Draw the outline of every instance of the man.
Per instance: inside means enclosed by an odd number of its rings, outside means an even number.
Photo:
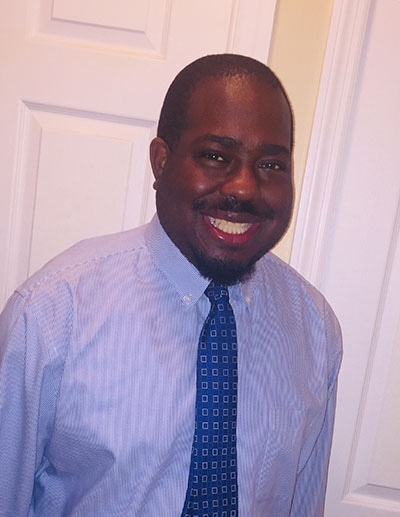
[[[128,232],[84,241],[53,260],[14,293],[0,319],[1,362],[0,411],[0,515],[165,516],[193,515],[267,517],[322,515],[334,413],[337,374],[341,356],[340,333],[337,321],[323,297],[294,271],[268,252],[285,232],[291,217],[293,124],[290,104],[280,82],[267,67],[247,57],[226,54],[204,57],[187,66],[172,83],[162,107],[157,136],[150,145],[150,156],[155,178],[157,215],[149,225]],[[220,336],[229,350],[221,369],[205,366],[202,353],[214,331],[213,345],[219,346]],[[219,434],[215,406],[209,406],[202,375],[215,375],[215,389],[227,390],[229,397],[215,391],[223,416],[220,426],[230,432]],[[216,306],[221,312],[222,330],[215,322]],[[221,293],[210,309],[211,291]],[[219,361],[220,348],[210,360]]]

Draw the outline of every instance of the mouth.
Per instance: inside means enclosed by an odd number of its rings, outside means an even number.
[[[237,247],[247,246],[250,242],[255,233],[259,227],[259,223],[237,222],[225,219],[209,216],[204,217],[210,232],[220,243],[227,246],[236,248]]]
[[[248,223],[242,223],[229,221],[222,219],[212,217],[208,217],[210,222],[213,227],[222,232],[232,235],[241,235],[247,232],[254,224]]]

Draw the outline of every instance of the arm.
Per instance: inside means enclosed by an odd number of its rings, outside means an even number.
[[[49,434],[55,406],[57,388],[44,337],[43,332],[33,311],[28,308],[24,299],[16,292],[9,301],[0,317],[0,484],[1,488],[0,505],[0,514],[6,516],[20,516],[27,515],[32,501],[35,473],[42,459],[44,447]]]
[[[336,391],[336,383],[332,390],[331,395],[328,401],[327,410],[323,426],[310,456],[306,464],[302,470],[298,475],[290,516],[293,517],[322,517],[323,515],[327,475],[332,436],[335,409]]]
[[[322,426],[305,466],[298,474],[290,516],[295,517],[322,517],[324,512],[324,506],[328,469],[334,422],[336,403],[337,379],[342,353],[342,341],[340,328],[336,318],[326,305],[326,319],[327,355],[327,377],[326,381],[327,391],[327,398],[326,409]]]

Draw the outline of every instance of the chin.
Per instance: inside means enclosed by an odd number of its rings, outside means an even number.
[[[213,258],[208,258],[201,256],[197,256],[196,264],[195,264],[202,276],[217,284],[228,286],[230,285],[234,285],[249,279],[255,271],[255,261],[251,262],[250,264],[242,265],[232,261]]]

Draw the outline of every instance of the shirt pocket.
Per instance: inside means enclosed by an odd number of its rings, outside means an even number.
[[[296,409],[275,409],[268,412],[267,436],[258,478],[256,492],[256,500],[258,505],[262,505],[264,511],[270,508],[275,510],[274,516],[285,515],[284,508],[289,515],[291,501],[293,496],[297,474],[301,467],[300,463],[301,453],[310,428],[309,416],[306,410]],[[277,508],[281,508],[282,512],[277,513]]]

